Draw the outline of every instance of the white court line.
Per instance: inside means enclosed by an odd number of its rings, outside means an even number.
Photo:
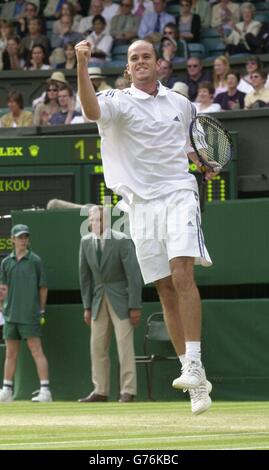
[[[94,444],[104,444],[116,442],[116,443],[125,442],[133,443],[140,442],[155,442],[164,441],[168,443],[171,442],[183,440],[191,440],[189,439],[203,440],[208,438],[213,439],[223,438],[230,437],[240,437],[245,438],[249,436],[253,436],[268,435],[269,437],[269,432],[243,433],[239,432],[237,433],[229,433],[206,435],[202,436],[198,435],[174,436],[164,436],[148,438],[146,437],[141,438],[137,437],[128,438],[104,439],[103,437],[99,439],[89,440],[91,439],[83,440],[61,441],[56,441],[46,442],[42,441],[33,443],[32,441],[26,442],[21,442],[0,444],[0,448],[4,446],[14,447],[15,446],[24,446],[28,445],[35,446],[50,446],[72,444],[74,445],[77,444],[87,443],[91,445]],[[46,436],[46,438],[54,439],[52,437]],[[260,448],[266,448],[265,446]]]

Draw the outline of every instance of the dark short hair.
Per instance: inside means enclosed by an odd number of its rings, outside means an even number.
[[[229,75],[232,75],[236,77],[238,83],[240,81],[240,77],[241,78],[239,73],[234,71],[229,71],[227,74],[226,78],[228,78]]]
[[[203,89],[207,89],[209,91],[210,95],[213,95],[215,91],[214,87],[212,83],[208,81],[203,81],[201,82],[200,82],[198,86],[198,90]]]
[[[15,90],[11,90],[8,94],[7,99],[8,103],[10,101],[14,101],[19,105],[20,109],[22,109],[24,108],[23,95]]]
[[[101,15],[96,15],[92,20],[92,24],[93,24],[98,21],[99,21],[105,26],[107,24],[105,18]]]

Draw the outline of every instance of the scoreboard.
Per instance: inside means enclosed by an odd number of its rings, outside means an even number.
[[[45,208],[49,200],[56,198],[82,204],[91,202],[102,204],[106,196],[110,196],[114,206],[120,198],[105,187],[100,149],[100,138],[97,133],[90,135],[54,135],[7,138],[1,138],[0,145],[0,257],[5,256],[11,247],[9,238],[11,219],[2,217],[10,214],[12,210],[39,208]],[[222,172],[211,181],[207,183],[206,199],[208,203],[215,201],[223,201],[236,197],[237,190],[236,171],[236,154],[228,169]],[[190,171],[196,173],[196,166],[190,163]],[[236,135],[233,136],[236,145]]]

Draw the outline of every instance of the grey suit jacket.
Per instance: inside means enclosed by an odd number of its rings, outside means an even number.
[[[121,320],[128,318],[128,310],[134,308],[141,308],[142,279],[135,252],[133,242],[122,233],[111,230],[111,239],[106,239],[100,265],[98,263],[96,251],[96,239],[94,234],[90,233],[85,236],[81,239],[79,259],[79,264],[80,286],[84,309],[92,309],[92,319],[96,319],[103,296],[106,294],[113,308]]]

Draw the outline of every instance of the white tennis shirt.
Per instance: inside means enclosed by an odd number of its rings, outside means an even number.
[[[189,138],[189,128],[191,120],[195,114],[195,109],[188,99],[170,90],[159,84],[158,95],[154,97],[132,86],[124,90],[111,90],[103,92],[97,95],[101,111],[101,116],[97,123],[101,139],[101,151],[106,185],[130,203],[134,195],[147,200],[163,196],[180,189],[190,189],[197,190],[196,178],[188,172],[188,163],[187,152],[193,151]]]

